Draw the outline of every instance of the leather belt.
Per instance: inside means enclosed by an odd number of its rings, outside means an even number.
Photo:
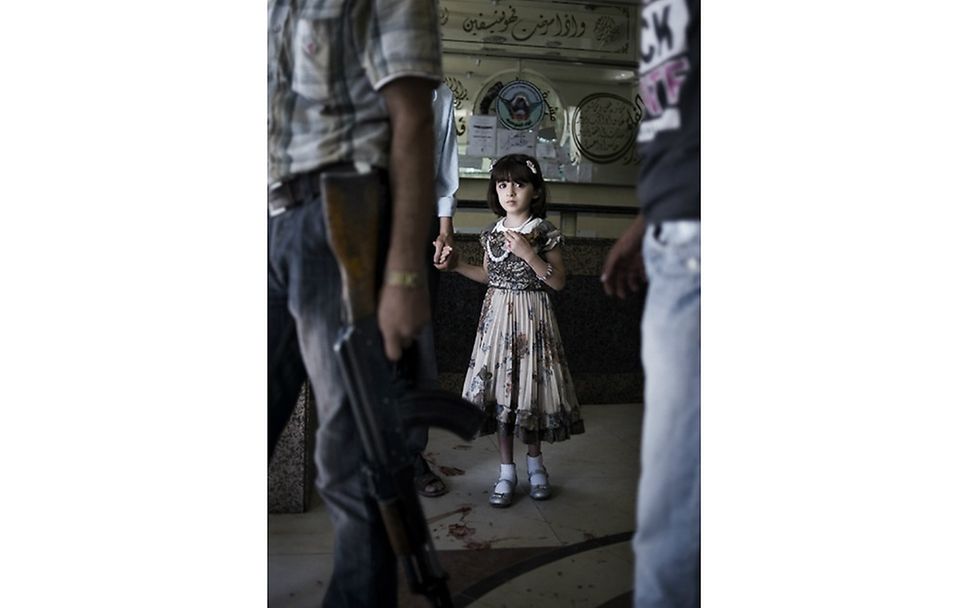
[[[318,171],[310,173],[302,174],[268,187],[268,210],[270,218],[279,215],[290,209],[301,205],[313,199],[320,192]]]
[[[336,163],[310,172],[298,174],[268,187],[268,209],[270,218],[281,214],[286,211],[312,201],[320,194],[320,174],[327,172],[340,172],[354,170],[354,163]]]

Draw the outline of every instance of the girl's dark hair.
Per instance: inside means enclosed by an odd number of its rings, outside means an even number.
[[[531,215],[538,218],[546,218],[547,191],[541,172],[540,163],[533,157],[522,154],[510,154],[498,159],[492,166],[487,193],[487,202],[489,209],[499,216],[506,216],[506,211],[500,203],[496,191],[496,182],[501,181],[508,181],[520,184],[532,183],[535,190],[535,198],[531,200],[530,209]]]

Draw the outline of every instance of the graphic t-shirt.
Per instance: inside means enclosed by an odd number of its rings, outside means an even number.
[[[699,0],[642,0],[639,88],[645,111],[636,138],[642,160],[636,194],[648,223],[670,220],[700,218],[700,49]]]

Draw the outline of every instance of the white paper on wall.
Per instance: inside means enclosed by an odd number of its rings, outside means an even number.
[[[481,156],[493,157],[496,153],[496,143],[497,121],[496,116],[486,115],[471,115],[469,119],[468,141],[466,153],[467,156]]]
[[[531,130],[521,131],[516,131],[504,128],[497,129],[497,157],[509,154],[526,154],[532,156],[536,156],[537,139],[537,134]]]
[[[560,179],[564,176],[561,175],[559,163],[554,161],[540,160],[542,174],[546,180],[549,179]]]
[[[554,144],[550,142],[538,141],[536,150],[537,154],[536,156],[539,160],[552,159],[556,159],[557,155]]]

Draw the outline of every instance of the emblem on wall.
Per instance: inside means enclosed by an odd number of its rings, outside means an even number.
[[[525,80],[514,80],[505,85],[498,91],[496,99],[496,114],[500,122],[506,127],[513,130],[527,130],[536,126],[545,115],[545,100],[540,90],[533,84]]]
[[[603,164],[614,162],[623,157],[633,144],[641,111],[636,104],[619,96],[607,93],[597,93],[588,96],[581,100],[571,118],[571,135],[577,150],[586,158],[593,162]]]

